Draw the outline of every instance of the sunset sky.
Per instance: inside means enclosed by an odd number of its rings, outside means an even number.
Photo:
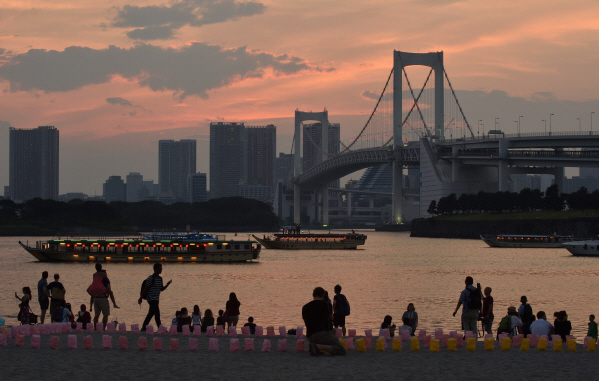
[[[289,152],[294,110],[315,111],[328,108],[331,122],[341,122],[342,140],[353,136],[362,127],[375,103],[365,92],[380,92],[391,68],[393,49],[412,52],[444,51],[445,67],[471,125],[481,120],[490,127],[499,116],[504,131],[515,132],[514,118],[523,115],[522,132],[543,131],[543,122],[553,112],[554,131],[578,130],[578,117],[584,131],[590,129],[591,112],[595,112],[592,128],[599,129],[599,48],[599,1],[457,1],[441,0],[385,1],[191,0],[176,1],[0,0],[0,185],[8,185],[8,127],[29,128],[52,124],[60,130],[60,192],[102,193],[102,184],[110,174],[124,176],[131,171],[141,172],[145,178],[157,180],[158,139],[198,138],[198,171],[208,172],[208,124],[212,121],[242,121],[248,124],[277,124],[279,152]],[[412,69],[416,78],[422,72]]]

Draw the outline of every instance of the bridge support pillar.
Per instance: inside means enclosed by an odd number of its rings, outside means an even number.
[[[555,170],[555,184],[557,184],[558,188],[558,190],[560,193],[564,191],[564,182],[565,168],[563,167],[556,167]]]
[[[300,224],[301,204],[301,197],[300,186],[296,184],[294,186],[294,223],[296,224]]]
[[[393,183],[392,204],[392,208],[393,224],[402,224],[402,210],[403,188],[403,167],[401,161],[395,160],[393,163]]]
[[[328,185],[325,185],[322,189],[322,221],[323,225],[328,225],[329,223],[329,204],[328,189]]]
[[[347,192],[346,196],[347,204],[347,216],[351,223],[352,204],[352,194],[351,192]]]
[[[508,167],[507,156],[509,145],[509,141],[506,139],[500,139],[498,145],[499,151],[499,155],[502,159],[498,162],[498,191],[509,191],[508,171]]]

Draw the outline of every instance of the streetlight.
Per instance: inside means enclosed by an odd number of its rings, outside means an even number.
[[[579,126],[579,133],[581,133],[581,122],[580,118],[577,118]]]
[[[517,134],[519,134],[518,121],[514,121]]]
[[[480,124],[482,125],[483,131],[483,140],[485,135],[484,123]]]
[[[592,133],[593,123],[593,116],[594,112],[591,112],[591,117],[590,122],[591,120],[590,125],[591,123],[590,128],[591,126],[590,130]]]
[[[498,128],[499,124],[499,117],[496,117],[495,120],[495,128],[496,130],[500,128]]]
[[[545,133],[547,133],[547,129],[546,126],[547,128],[546,124],[546,120],[542,120],[544,123],[544,127],[545,125],[544,129]]]
[[[482,122],[482,120],[478,120],[478,135],[480,135],[480,122]],[[484,133],[483,131],[483,135],[484,137]]]
[[[519,116],[518,123],[518,132],[520,135],[521,131],[521,118],[523,118],[523,116]]]
[[[550,116],[550,124],[549,133],[551,136],[552,126],[552,116],[555,114],[551,113]]]

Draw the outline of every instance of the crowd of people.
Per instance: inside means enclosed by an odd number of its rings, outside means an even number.
[[[75,315],[70,304],[65,301],[66,290],[60,279],[60,274],[54,274],[54,282],[48,283],[48,272],[44,271],[38,283],[38,301],[40,308],[39,322],[43,324],[49,310],[51,322],[70,322],[74,328],[77,322],[81,322],[84,328],[93,321],[91,315],[94,311],[93,325],[98,324],[100,315],[105,329],[110,315],[110,300],[114,309],[118,308],[108,275],[100,263],[96,263],[91,285],[87,289],[90,299],[88,312],[85,304],[80,304],[80,309]],[[345,355],[345,349],[334,333],[340,328],[346,336],[346,317],[350,315],[350,304],[340,285],[335,285],[333,301],[329,297],[328,292],[321,287],[316,287],[313,291],[313,300],[302,307],[302,315],[306,328],[310,354],[316,356],[324,352],[336,355]],[[543,310],[534,314],[526,296],[521,296],[519,308],[508,306],[506,315],[499,320],[496,329],[497,336],[505,332],[511,337],[520,334],[526,336],[532,334],[540,336],[546,335],[550,340],[552,335],[559,335],[565,340],[572,330],[572,325],[565,310],[554,312],[554,324],[547,321],[547,315]],[[470,331],[476,336],[479,332],[477,323],[481,321],[482,333],[492,334],[495,320],[493,305],[492,288],[486,287],[483,292],[479,282],[475,288],[473,278],[469,276],[465,278],[465,286],[460,295],[453,316],[462,308],[461,320],[463,332]],[[198,329],[206,333],[210,327],[222,326],[224,331],[237,326],[239,321],[241,303],[234,292],[231,292],[223,310],[219,310],[216,319],[211,309],[205,309],[203,315],[198,305],[194,305],[192,313],[185,306],[177,311],[171,323],[182,333],[184,326],[188,326],[190,331]],[[161,275],[163,268],[162,263],[154,263],[153,273],[143,281],[138,302],[140,306],[145,299],[148,305],[148,312],[143,322],[141,330],[145,331],[153,318],[158,326],[162,325],[160,310],[160,294],[168,288],[172,280],[164,283]],[[391,337],[402,331],[407,331],[409,335],[414,336],[418,325],[418,314],[413,303],[409,303],[401,318],[402,325],[398,327],[394,324],[392,316],[386,314],[380,326],[379,337],[384,329],[388,329]],[[15,293],[15,297],[20,301],[18,319],[22,325],[37,323],[38,316],[31,312],[32,290],[28,287],[23,287],[22,297]],[[597,340],[598,328],[594,315],[590,315],[587,335]],[[244,325],[254,335],[256,326],[253,317],[249,317]]]

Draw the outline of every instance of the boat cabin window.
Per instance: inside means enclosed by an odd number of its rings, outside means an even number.
[[[221,250],[222,248],[222,244],[217,244],[217,250]]]
[[[236,249],[234,250],[239,250],[240,249],[240,245],[238,244],[236,244],[234,248]]]
[[[250,245],[248,244],[246,244],[245,247],[246,250],[249,250],[250,249]]]

